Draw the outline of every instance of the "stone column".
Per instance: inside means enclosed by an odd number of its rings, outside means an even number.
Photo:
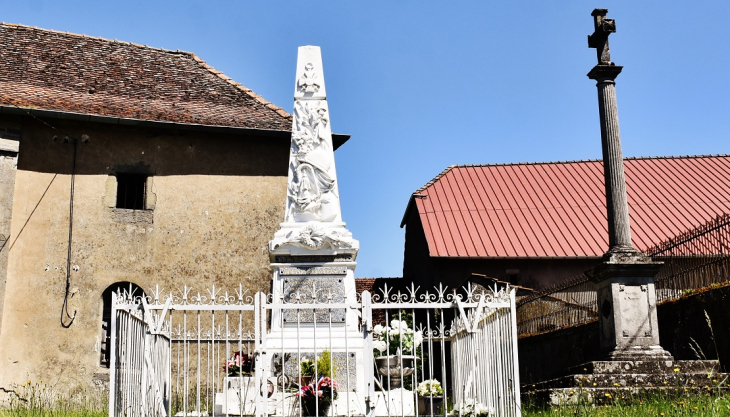
[[[624,67],[608,65],[596,65],[587,76],[597,81],[598,97],[601,130],[602,150],[604,162],[605,187],[608,215],[609,247],[611,251],[635,252],[631,243],[629,215],[623,166],[623,162],[615,88],[615,79]]]
[[[609,249],[604,255],[602,264],[587,273],[597,284],[597,297],[599,317],[601,347],[611,360],[643,360],[672,359],[671,355],[660,347],[656,310],[655,290],[653,278],[663,263],[651,261],[651,259],[633,247],[631,242],[630,223],[622,155],[615,88],[615,80],[623,68],[610,61],[608,34],[615,32],[615,21],[604,18],[608,10],[596,8],[593,12],[595,32],[589,36],[589,47],[597,49],[598,64],[588,73],[588,77],[597,82],[608,223]]]

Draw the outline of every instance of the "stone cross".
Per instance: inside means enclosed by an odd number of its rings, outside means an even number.
[[[656,311],[655,289],[653,279],[661,264],[652,260],[632,246],[627,198],[620,135],[615,87],[615,79],[623,68],[611,62],[608,44],[608,36],[615,31],[615,21],[605,18],[607,9],[595,9],[593,13],[595,32],[588,37],[589,47],[597,49],[598,64],[589,72],[588,77],[597,81],[608,222],[609,250],[604,254],[602,264],[587,272],[597,284],[597,298],[599,310],[600,344],[611,360],[672,360],[671,355],[660,347]]]
[[[595,9],[592,13],[594,20],[594,33],[588,36],[588,44],[590,48],[595,48],[597,51],[598,64],[611,65],[608,37],[611,34],[616,32],[615,20],[605,18],[608,9]]]
[[[608,217],[609,242],[609,251],[606,256],[617,253],[633,255],[640,254],[632,246],[621,145],[614,79],[619,75],[623,67],[617,66],[611,62],[608,44],[608,34],[615,32],[615,20],[605,18],[607,9],[595,9],[592,14],[594,20],[595,32],[588,37],[589,47],[597,49],[598,63],[589,73],[588,77],[597,81],[602,144]]]

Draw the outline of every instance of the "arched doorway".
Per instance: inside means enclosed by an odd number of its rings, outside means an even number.
[[[110,365],[111,331],[111,323],[112,295],[117,293],[126,294],[130,297],[134,298],[146,296],[143,290],[137,285],[133,283],[124,281],[115,283],[106,288],[102,294],[103,307],[101,329],[102,334],[101,338],[100,359],[100,366],[108,369]]]

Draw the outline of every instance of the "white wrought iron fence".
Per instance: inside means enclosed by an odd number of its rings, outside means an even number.
[[[114,297],[112,308],[114,318],[111,329],[111,342],[115,349],[115,354],[111,357],[110,372],[110,380],[114,388],[110,390],[110,415],[121,415],[133,417],[141,416],[166,415],[169,408],[169,396],[170,376],[168,371],[170,363],[170,338],[161,332],[161,322],[155,322],[153,316],[147,306],[146,300],[142,297],[133,298],[129,293],[118,297]]]
[[[113,348],[110,393],[110,416],[237,415],[276,416],[343,415],[391,416],[467,414],[470,407],[480,407],[495,416],[520,416],[514,292],[467,287],[460,293],[447,293],[444,287],[420,294],[415,286],[399,292],[385,287],[372,296],[368,291],[343,301],[319,291],[314,284],[309,290],[292,292],[279,300],[261,293],[250,295],[240,286],[232,294],[213,288],[201,294],[188,287],[173,293],[155,287],[147,298],[130,299],[121,295],[113,304]],[[419,396],[429,387],[433,389],[432,396]]]

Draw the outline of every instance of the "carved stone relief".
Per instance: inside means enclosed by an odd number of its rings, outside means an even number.
[[[318,74],[314,70],[314,66],[312,63],[308,63],[305,65],[305,69],[302,75],[298,80],[297,85],[300,91],[304,93],[315,93],[319,91],[320,87],[320,83]]]
[[[290,179],[287,192],[288,196],[287,213],[286,221],[300,222],[305,221],[335,221],[339,216],[339,197],[337,192],[327,106],[325,100],[299,100],[295,102],[290,162]]]

